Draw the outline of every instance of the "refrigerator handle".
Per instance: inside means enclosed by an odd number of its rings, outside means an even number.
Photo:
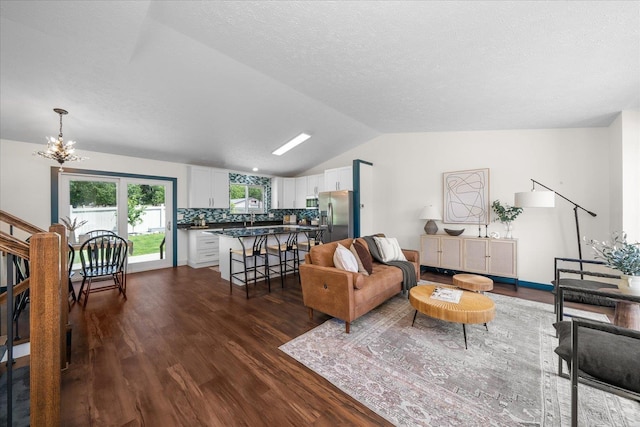
[[[327,214],[328,220],[328,231],[331,232],[332,232],[333,224],[333,208],[332,203],[329,203],[328,206],[328,210]]]

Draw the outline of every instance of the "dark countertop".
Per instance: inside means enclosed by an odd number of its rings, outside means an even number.
[[[280,225],[255,228],[232,228],[221,230],[212,230],[209,232],[235,238],[244,237],[250,237],[266,235],[283,234],[294,232],[310,232],[317,231],[319,227],[315,226],[299,226],[278,224]]]

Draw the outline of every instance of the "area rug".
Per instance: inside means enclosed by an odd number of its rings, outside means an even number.
[[[488,331],[481,325],[467,325],[468,350],[464,346],[462,326],[430,318],[419,313],[412,328],[413,309],[405,296],[398,295],[351,324],[351,334],[344,333],[344,322],[334,318],[281,346],[281,350],[328,380],[349,395],[395,425],[404,426],[512,426],[517,425],[540,426],[570,426],[570,381],[557,376],[557,358],[553,350],[558,344],[552,324],[555,318],[552,305],[494,294],[486,294],[496,302],[496,317],[488,326]],[[580,426],[640,426],[640,403],[580,384]]]

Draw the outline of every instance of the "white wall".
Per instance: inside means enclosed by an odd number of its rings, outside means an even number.
[[[622,229],[627,232],[629,238],[635,241],[640,241],[640,111],[625,111],[621,113],[622,123],[622,188]]]
[[[623,133],[622,114],[620,114],[609,127],[610,139],[609,173],[610,191],[609,195],[610,215],[610,219],[609,230],[623,230],[623,216],[622,212],[623,206],[623,179],[622,171],[623,147],[622,143],[623,137]],[[607,236],[598,236],[596,240],[606,240]]]
[[[50,212],[51,195],[50,190],[50,169],[56,162],[32,155],[35,151],[44,149],[44,145],[4,140],[0,140],[0,209],[47,230],[51,223]],[[67,167],[74,168],[169,177],[177,177],[177,207],[187,206],[187,166],[182,164],[84,151],[80,146],[78,150],[79,155],[90,158],[84,161],[70,163]],[[187,256],[187,232],[178,231],[178,265],[186,264]]]
[[[305,173],[316,173],[326,168],[350,165],[353,159],[361,159],[373,163],[374,179],[374,224],[377,230],[398,238],[403,247],[419,249],[419,235],[423,233],[424,221],[418,218],[420,209],[431,202],[442,210],[443,205],[442,172],[481,168],[490,168],[490,200],[500,199],[504,203],[513,204],[515,192],[530,190],[532,178],[549,187],[596,214],[595,218],[579,210],[579,217],[582,236],[601,238],[609,235],[610,202],[609,163],[611,131],[607,128],[584,128],[586,129],[524,130],[392,134],[383,135]],[[556,208],[528,209],[514,221],[514,237],[518,239],[519,276],[521,280],[548,284],[553,278],[553,258],[557,256],[578,257],[573,205],[556,196]],[[451,225],[451,228],[465,228],[465,235],[478,236],[477,225]],[[491,223],[488,232],[497,231],[504,235],[503,226],[499,223]],[[583,257],[592,259],[591,248],[583,246]]]

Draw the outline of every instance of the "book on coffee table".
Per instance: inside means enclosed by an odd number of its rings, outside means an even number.
[[[442,287],[436,287],[432,293],[431,298],[443,301],[454,303],[459,303],[463,292],[462,290]]]

